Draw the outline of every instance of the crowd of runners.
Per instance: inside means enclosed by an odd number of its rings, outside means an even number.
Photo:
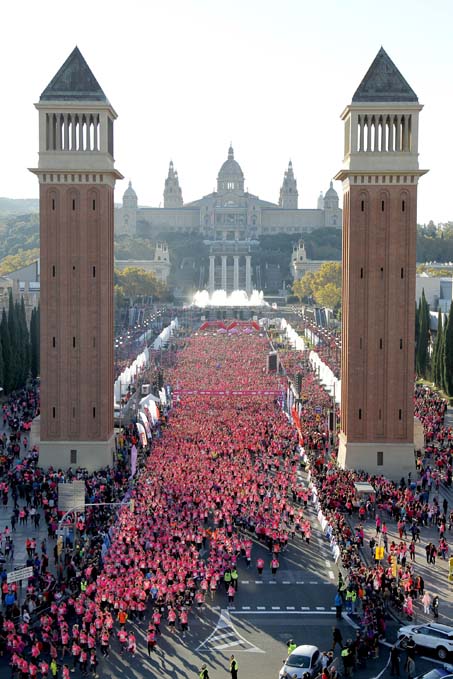
[[[341,550],[341,572],[335,604],[339,610],[359,611],[361,631],[354,643],[362,656],[375,653],[378,636],[385,635],[385,613],[390,604],[404,608],[410,614],[410,601],[424,593],[414,565],[401,545],[389,545],[383,562],[367,564],[363,556],[363,523],[372,521],[378,533],[385,534],[385,520],[398,519],[403,546],[407,537],[418,539],[425,521],[447,522],[446,507],[433,505],[428,492],[440,467],[446,481],[451,468],[450,433],[443,425],[444,404],[432,393],[416,391],[416,407],[428,437],[441,444],[421,458],[419,479],[402,479],[400,483],[337,468],[324,420],[316,416],[316,409],[327,410],[331,400],[310,371],[303,353],[285,356],[290,371],[303,373],[303,402],[301,406],[299,435],[281,407],[285,386],[282,377],[263,370],[270,345],[262,333],[220,334],[213,330],[193,336],[178,355],[177,366],[168,369],[167,380],[178,388],[168,426],[154,441],[151,452],[138,472],[133,491],[129,490],[128,450],[136,440],[134,429],[125,431],[120,442],[121,454],[115,466],[89,475],[83,470],[41,470],[37,452],[26,448],[27,429],[39,407],[36,389],[18,393],[3,406],[5,433],[0,440],[3,503],[12,502],[11,527],[2,534],[2,546],[13,540],[16,523],[40,514],[48,529],[47,539],[26,547],[34,573],[20,607],[15,586],[8,586],[2,571],[2,613],[0,617],[0,653],[9,653],[13,675],[25,678],[39,676],[67,676],[71,669],[97,674],[98,653],[108,657],[112,644],[118,652],[135,655],[138,643],[135,621],[142,627],[148,654],[158,652],[161,633],[185,635],[193,615],[203,615],[206,600],[223,598],[224,606],[233,604],[239,584],[238,565],[278,574],[281,553],[296,536],[309,543],[312,530],[307,511],[312,493],[298,475],[301,446],[309,456],[311,481],[316,485],[323,510]],[[88,502],[129,500],[119,510],[106,508],[80,516],[70,545],[60,553],[56,537],[58,522],[57,485],[74,477],[85,479]],[[357,504],[353,485],[356,480],[370,480],[376,493]],[[269,558],[264,561],[257,542],[268,548]],[[396,577],[389,557],[397,556]],[[235,390],[234,399],[225,399],[226,390]]]

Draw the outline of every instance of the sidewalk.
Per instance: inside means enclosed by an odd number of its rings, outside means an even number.
[[[420,526],[420,542],[416,541],[415,562],[410,561],[409,551],[407,551],[406,564],[415,563],[414,574],[422,576],[424,580],[425,589],[431,596],[438,595],[439,599],[439,618],[437,622],[453,626],[453,586],[448,580],[448,557],[452,556],[453,532],[447,530],[445,536],[450,548],[449,553],[444,561],[438,554],[435,565],[427,564],[425,546],[431,541],[437,546],[439,539],[439,532],[436,526]],[[364,545],[363,550],[368,563],[374,563],[374,549],[372,554],[369,544],[371,538],[376,539],[375,521],[370,519],[361,522],[364,529]],[[389,548],[393,540],[397,546],[400,542],[397,524],[387,512],[379,511],[378,513],[382,522],[386,522]],[[413,624],[434,621],[432,613],[427,615],[423,611],[423,605],[419,599],[414,599],[414,613]],[[449,510],[453,508],[453,492],[441,487],[439,494],[440,505],[445,497],[449,503]],[[411,624],[404,612],[397,613],[402,624]],[[355,528],[360,522],[358,516],[354,515],[351,519],[351,525]],[[407,529],[407,537],[402,539],[408,547],[412,539],[412,535]],[[389,552],[385,552],[385,559],[382,563],[386,565]],[[435,492],[431,492],[430,501],[435,496]],[[411,526],[408,521],[407,527]],[[392,613],[396,613],[393,608]]]

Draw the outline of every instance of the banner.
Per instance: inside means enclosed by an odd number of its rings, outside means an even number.
[[[192,390],[176,389],[172,392],[173,396],[192,395],[201,395],[224,396],[255,396],[259,395],[274,396],[280,396],[283,391],[277,389],[273,390],[208,390],[210,389],[202,390]]]
[[[135,445],[133,445],[131,449],[131,477],[135,476],[137,461],[137,449]]]

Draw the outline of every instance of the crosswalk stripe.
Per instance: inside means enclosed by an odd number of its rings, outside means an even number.
[[[211,633],[196,649],[198,651],[204,648],[206,651],[213,650],[223,650],[235,647],[237,651],[242,651],[258,653],[265,653],[265,651],[259,648],[252,643],[248,641],[237,631],[231,619],[229,611],[225,609],[221,609],[220,615],[216,627]],[[252,612],[245,610],[235,612],[235,616],[242,613],[246,615]]]

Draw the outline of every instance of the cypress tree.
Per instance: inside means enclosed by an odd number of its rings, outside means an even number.
[[[32,377],[36,378],[38,374],[38,363],[39,343],[39,339],[37,333],[37,310],[38,309],[34,308],[31,313],[30,328],[30,366]]]
[[[2,310],[2,318],[0,324],[0,338],[2,346],[3,368],[3,385],[5,393],[8,394],[12,388],[12,376],[11,351],[12,351],[7,318],[5,309]]]
[[[415,302],[415,344],[414,351],[415,349],[414,358],[414,362],[415,372],[417,372],[417,351],[418,343],[419,321],[419,312],[420,300],[417,307],[417,302]]]
[[[445,330],[444,337],[444,388],[448,395],[453,395],[453,301],[452,301]]]
[[[14,303],[11,288],[9,292],[8,313],[8,326],[11,345],[11,354],[10,358],[11,364],[11,390],[17,389],[21,382],[20,376],[21,364],[21,359],[20,342],[16,307]]]
[[[4,369],[3,352],[1,340],[1,336],[0,338],[0,389],[1,387],[4,391]]]
[[[20,386],[25,385],[30,373],[30,349],[29,332],[27,323],[24,299],[25,298],[21,297],[21,302],[16,305],[17,316],[21,351],[21,355],[20,378],[21,376]]]
[[[443,359],[442,354],[443,332],[442,313],[439,308],[438,315],[437,332],[433,350],[432,367],[432,377],[433,381],[437,387],[442,388],[441,381],[442,383],[442,365]]]
[[[37,368],[37,375],[41,374],[40,373],[40,306],[38,303],[38,306],[36,314],[36,346],[37,364],[36,362]]]
[[[418,313],[418,327],[419,325],[416,360],[416,370],[420,376],[426,376],[428,364],[429,329],[429,306],[426,301],[424,290],[423,289]]]

